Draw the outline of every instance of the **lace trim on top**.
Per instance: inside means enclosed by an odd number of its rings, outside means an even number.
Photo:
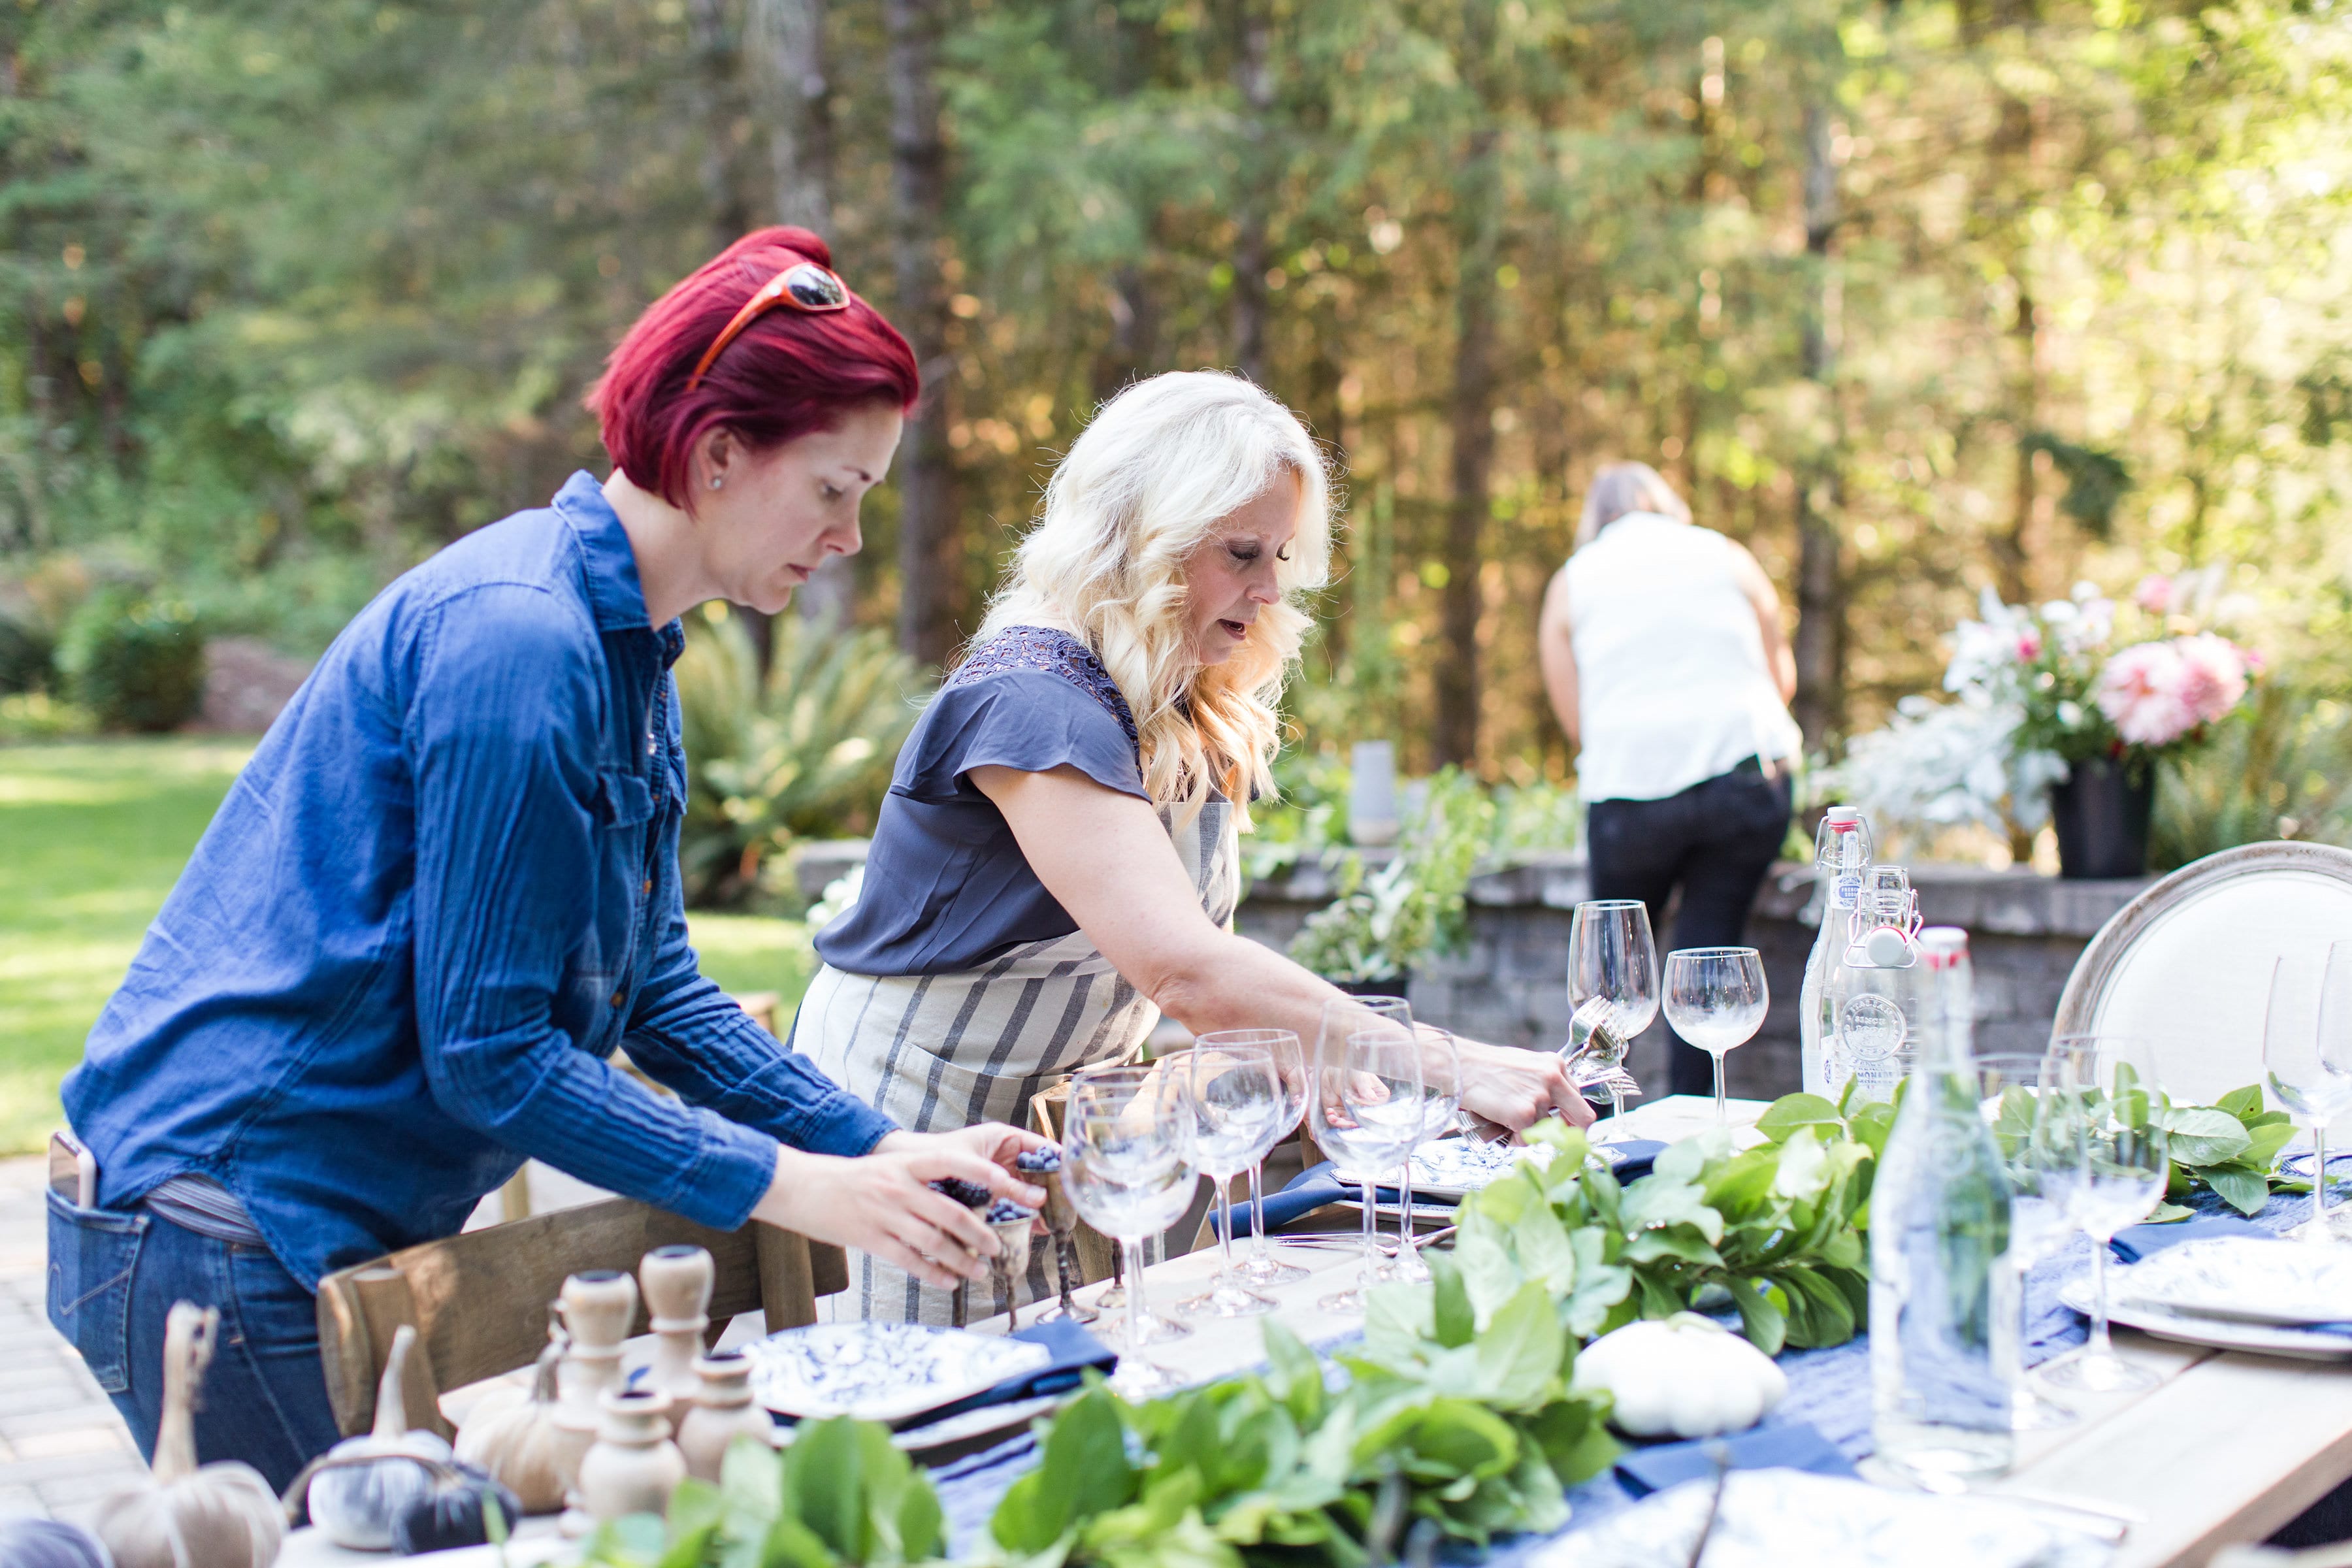
[[[1093,650],[1072,635],[1051,628],[1020,626],[1011,627],[977,647],[948,679],[947,686],[966,685],[996,674],[1024,670],[1047,673],[1062,678],[1092,696],[1120,725],[1129,743],[1139,753],[1139,734],[1130,709],[1113,678]]]

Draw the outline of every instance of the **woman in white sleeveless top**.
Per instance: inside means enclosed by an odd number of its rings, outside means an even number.
[[[1197,1034],[1239,1027],[1286,1027],[1311,1045],[1332,985],[1228,928],[1239,889],[1236,837],[1250,801],[1272,796],[1279,692],[1309,622],[1293,600],[1323,584],[1328,554],[1328,480],[1316,444],[1290,412],[1244,379],[1204,372],[1166,374],[1131,386],[1102,409],[1067,453],[980,634],[901,750],[856,903],[818,937],[822,968],[798,1012],[793,1043],[843,1085],[908,1129],[944,1130],[987,1119],[1022,1123],[1036,1089],[1081,1066],[1134,1056],[1163,1011]],[[1468,1108],[1516,1128],[1555,1108],[1583,1124],[1591,1117],[1553,1056],[1461,1042]],[[859,1256],[843,1310],[871,1318],[945,1321],[949,1297],[874,1258]],[[1030,1290],[1044,1287],[1041,1247]]]
[[[1602,469],[1587,495],[1574,553],[1551,582],[1539,621],[1539,651],[1548,690],[1564,731],[1580,746],[1577,774],[1587,805],[1591,897],[1644,900],[1655,929],[1675,888],[1682,891],[1672,948],[1743,944],[1748,910],[1788,831],[1790,765],[1801,739],[1787,707],[1796,679],[1773,586],[1745,546],[1692,522],[1688,507],[1648,465],[1623,462]],[[1676,1038],[1669,1056],[1671,1091],[1703,1094],[1712,1089],[1710,1058]]]

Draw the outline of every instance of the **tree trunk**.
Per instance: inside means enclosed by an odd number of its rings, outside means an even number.
[[[1456,289],[1456,342],[1448,414],[1451,440],[1451,484],[1445,516],[1445,582],[1441,610],[1444,650],[1433,671],[1437,709],[1433,736],[1436,762],[1472,767],[1477,757],[1480,688],[1478,634],[1482,607],[1483,530],[1490,507],[1488,491],[1494,448],[1493,413],[1497,219],[1492,188],[1497,132],[1483,125],[1468,134],[1456,194],[1459,275]]]
[[[912,345],[925,383],[924,395],[906,431],[900,484],[898,642],[907,654],[929,666],[944,665],[960,638],[956,619],[961,561],[956,532],[956,478],[948,439],[953,366],[945,348],[948,315],[940,254],[946,228],[943,144],[935,64],[940,25],[941,0],[886,0],[884,10],[888,43],[896,322]]]
[[[1091,365],[1090,384],[1096,401],[1106,401],[1137,378],[1150,374],[1156,366],[1160,317],[1149,273],[1139,258],[1115,266],[1106,285],[1106,302],[1111,331]],[[1113,96],[1123,100],[1132,98],[1150,80],[1156,34],[1152,26],[1122,6],[1112,10],[1114,63],[1112,76]]]
[[[1254,0],[1236,0],[1234,10],[1234,80],[1243,106],[1239,171],[1240,209],[1234,258],[1235,363],[1241,374],[1263,387],[1267,382],[1266,334],[1269,308],[1266,277],[1270,265],[1267,172],[1265,166],[1268,113],[1274,102],[1269,21]]]
[[[688,17],[697,66],[693,80],[703,139],[698,170],[716,251],[741,237],[751,226],[749,205],[743,195],[737,153],[738,102],[738,51],[726,27],[721,0],[689,0]]]
[[[1829,250],[1840,216],[1830,111],[1818,104],[1806,113],[1807,162],[1804,189],[1807,255],[1813,272],[1813,298],[1803,327],[1803,374],[1817,387],[1817,415],[1828,424],[1822,443],[1798,470],[1795,502],[1799,552],[1797,595],[1799,616],[1793,647],[1798,681],[1794,710],[1808,746],[1820,749],[1844,723],[1843,673],[1847,613],[1840,515],[1843,495],[1842,443],[1833,387],[1836,293]]]
[[[773,221],[808,228],[830,239],[835,153],[825,42],[826,0],[750,0],[748,54],[757,62],[768,141]]]
[[[826,67],[824,0],[749,0],[746,55],[752,61],[767,132],[772,221],[804,227],[831,239],[834,150]],[[858,576],[853,556],[829,556],[794,596],[801,618],[813,627],[840,630],[855,622]],[[763,672],[769,662],[768,638],[757,637]],[[763,634],[767,623],[753,617]]]

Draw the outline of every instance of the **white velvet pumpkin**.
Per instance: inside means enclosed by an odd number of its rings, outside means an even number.
[[[120,1568],[266,1568],[277,1559],[284,1531],[279,1503],[265,1479],[249,1466],[233,1460],[197,1466],[193,1427],[193,1408],[213,1351],[220,1312],[181,1300],[167,1314],[163,1364],[163,1399],[150,1478],[107,1499],[97,1515],[96,1532]]]
[[[1787,1377],[1772,1360],[1739,1336],[1707,1318],[1684,1311],[1661,1321],[1636,1321],[1600,1337],[1577,1354],[1570,1385],[1580,1391],[1606,1390],[1612,1397],[1612,1423],[1631,1436],[1695,1438],[1725,1435],[1751,1426],[1778,1404],[1787,1392]]]

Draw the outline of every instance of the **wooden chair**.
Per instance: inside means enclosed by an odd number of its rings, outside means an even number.
[[[757,1222],[733,1233],[712,1230],[643,1203],[617,1198],[464,1233],[327,1275],[317,1295],[317,1312],[325,1381],[339,1426],[347,1436],[367,1430],[373,1421],[377,1383],[394,1332],[404,1323],[414,1326],[418,1340],[409,1359],[403,1388],[411,1420],[448,1436],[437,1405],[440,1393],[517,1369],[534,1361],[546,1342],[548,1307],[568,1275],[595,1269],[635,1270],[644,1254],[659,1246],[691,1243],[709,1250],[716,1267],[710,1313],[713,1341],[736,1314],[762,1310],[770,1332],[815,1322],[815,1299],[847,1289],[846,1258],[840,1248]],[[632,1333],[648,1332],[643,1304]]]
[[[2105,1033],[2144,1038],[2154,1049],[2162,1080],[2175,1099],[2206,1104],[2234,1089],[2262,1082],[2263,1026],[2273,963],[2289,944],[2352,932],[2352,851],[2320,844],[2282,841],[2244,846],[2209,856],[2155,882],[2104,924],[2073,969],[2057,1009],[2054,1035]]]

